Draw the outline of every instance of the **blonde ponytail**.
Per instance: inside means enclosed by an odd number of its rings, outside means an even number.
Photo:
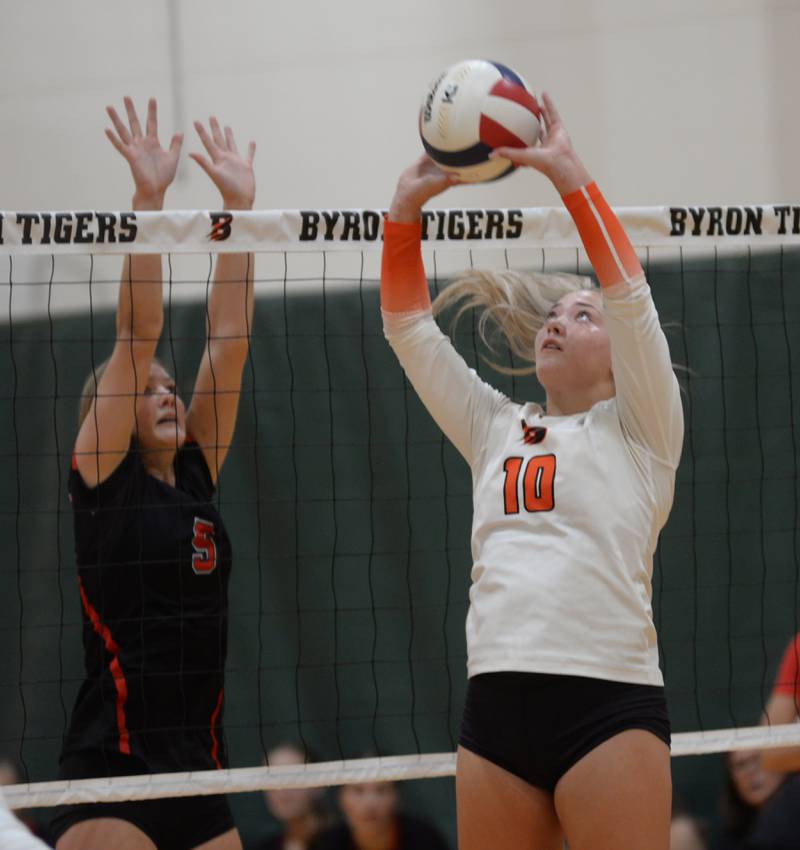
[[[446,309],[457,306],[451,325],[451,335],[464,313],[474,309],[479,315],[477,328],[481,339],[493,355],[498,353],[494,343],[498,332],[505,340],[513,355],[532,365],[516,367],[503,366],[487,358],[486,362],[495,370],[504,374],[525,375],[535,371],[535,338],[552,307],[567,293],[597,288],[590,278],[564,273],[543,273],[500,270],[496,271],[471,271],[441,291],[433,303],[433,314],[437,315]]]

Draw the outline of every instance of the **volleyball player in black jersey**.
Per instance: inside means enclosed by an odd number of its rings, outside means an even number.
[[[234,431],[253,308],[253,255],[218,255],[207,307],[207,339],[188,410],[176,393],[175,382],[154,356],[163,325],[161,257],[154,255],[129,256],[124,262],[117,312],[116,341],[110,358],[89,377],[83,396],[69,484],[73,508],[86,675],[77,698],[61,756],[61,778],[81,778],[220,768],[227,764],[222,729],[223,681],[227,639],[227,586],[231,568],[231,544],[213,500],[214,489]],[[157,848],[231,850],[242,846],[224,796],[64,806],[52,823],[58,850],[150,850]],[[176,133],[166,151],[157,140],[157,103],[150,99],[144,132],[130,98],[126,98],[127,126],[112,107],[107,108],[114,129],[105,133],[130,166],[135,185],[133,210],[161,210],[165,192],[175,175],[183,137]],[[244,157],[238,153],[232,132],[211,117],[208,130],[197,121],[195,127],[208,155],[190,154],[220,190],[225,210],[250,209],[254,201],[253,142]]]

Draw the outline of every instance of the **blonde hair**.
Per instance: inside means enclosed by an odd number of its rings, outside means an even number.
[[[88,414],[97,392],[97,387],[108,365],[110,357],[108,358],[90,372],[84,382],[81,392],[78,410],[78,427],[81,427]]]
[[[514,356],[532,365],[516,367],[503,366],[485,357],[486,362],[498,372],[511,375],[523,375],[535,372],[535,339],[552,307],[567,293],[597,288],[591,278],[565,273],[543,273],[500,270],[496,271],[471,271],[442,290],[433,303],[434,316],[457,304],[457,310],[451,324],[451,336],[464,313],[475,309],[479,314],[477,327],[480,338],[494,356],[497,352],[495,341],[498,332],[503,338]]]
[[[85,380],[81,392],[78,410],[78,427],[81,427],[89,412],[97,393],[97,388],[102,377],[109,363],[110,359],[109,357],[90,372]],[[157,357],[153,357],[150,363],[161,367],[166,373],[166,369]]]

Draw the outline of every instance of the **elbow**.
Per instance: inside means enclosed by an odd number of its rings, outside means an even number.
[[[154,348],[159,341],[163,328],[163,316],[160,312],[158,316],[148,317],[138,317],[131,323],[118,323],[117,328],[117,338],[131,341],[143,344],[152,343]]]
[[[219,337],[209,337],[209,355],[213,363],[223,361],[242,370],[248,357],[250,337],[248,333],[227,336],[223,335]]]

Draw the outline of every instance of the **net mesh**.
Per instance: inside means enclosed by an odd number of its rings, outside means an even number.
[[[156,796],[450,774],[466,680],[464,634],[470,562],[471,483],[469,471],[411,391],[382,335],[377,289],[380,243],[372,211],[243,214],[225,242],[208,241],[210,213],[139,215],[133,242],[99,242],[97,223],[87,225],[93,244],[76,243],[78,213],[69,213],[70,239],[41,245],[42,223],[2,213],[3,304],[0,440],[6,471],[0,491],[4,559],[0,565],[0,630],[6,650],[0,658],[0,749],[20,759],[31,782],[7,794],[13,806]],[[121,251],[164,251],[166,317],[160,356],[188,398],[204,342],[207,294],[216,252],[255,250],[256,308],[236,434],[216,495],[234,547],[225,726],[232,770],[52,784],[71,707],[83,677],[80,612],[66,484],[82,381],[112,347]],[[800,393],[800,235],[791,233],[792,217],[765,206],[759,212],[640,210],[619,213],[640,251],[684,390],[687,430],[674,507],[658,548],[654,576],[654,604],[677,755],[800,742],[796,727],[754,728],[769,694],[784,646],[800,628],[800,567],[797,524]],[[507,267],[591,272],[569,222],[560,210],[433,212],[427,222],[426,264],[434,291],[466,267]],[[543,397],[534,377],[503,376],[489,369],[473,323],[462,321],[454,339],[459,350],[487,381],[517,400]],[[320,753],[320,763],[295,769],[258,767],[267,748],[290,738]],[[124,213],[111,215],[120,237]],[[351,759],[366,751],[380,758]]]

